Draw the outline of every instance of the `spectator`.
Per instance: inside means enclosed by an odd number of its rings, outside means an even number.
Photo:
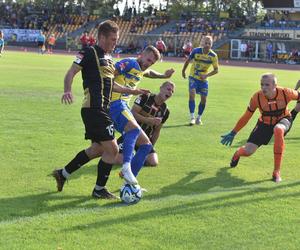
[[[272,43],[268,43],[267,46],[266,50],[267,52],[267,57],[268,61],[273,61],[273,47]]]
[[[52,55],[53,51],[53,47],[55,46],[56,40],[54,33],[53,35],[52,33],[48,39],[48,53],[51,53]]]
[[[4,35],[2,31],[0,29],[0,58],[2,55],[2,53],[4,49]]]
[[[161,37],[160,37],[156,43],[156,47],[159,51],[161,55],[161,62],[163,59],[163,55],[166,51],[166,49],[167,49],[165,44]]]
[[[188,40],[184,43],[183,47],[183,51],[185,59],[186,58],[188,58],[193,48],[192,44],[190,40]]]

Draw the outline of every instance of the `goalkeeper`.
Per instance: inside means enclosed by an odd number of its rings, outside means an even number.
[[[272,176],[272,180],[276,182],[281,182],[280,169],[285,145],[284,144],[284,137],[290,129],[292,124],[292,119],[290,111],[287,108],[288,103],[293,100],[300,102],[300,94],[298,91],[288,88],[284,88],[277,86],[277,79],[275,75],[271,73],[262,74],[261,81],[261,90],[255,93],[252,97],[249,105],[246,111],[237,123],[231,132],[222,136],[221,143],[224,145],[231,145],[235,136],[248,122],[257,108],[258,108],[261,114],[255,127],[251,133],[245,145],[239,148],[234,154],[231,160],[230,167],[236,167],[239,161],[240,157],[244,156],[246,157],[251,155],[262,145],[267,145],[274,134],[274,146],[273,150],[274,154],[274,170]]]

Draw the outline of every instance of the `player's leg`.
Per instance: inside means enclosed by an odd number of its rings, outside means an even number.
[[[76,171],[91,160],[101,156],[103,152],[103,148],[100,144],[93,142],[90,147],[86,149],[79,152],[65,167],[61,169],[57,169],[52,172],[52,176],[56,179],[57,185],[57,189],[60,193],[63,189],[63,187],[65,182],[70,176],[70,175]]]
[[[110,112],[110,116],[114,123],[116,128],[123,136],[123,142],[122,147],[123,159],[122,168],[120,173],[120,177],[124,178],[128,183],[135,184],[137,183],[137,181],[131,170],[131,162],[136,141],[140,133],[140,127],[139,127],[126,103],[122,101],[116,101],[111,103]]]
[[[189,78],[189,103],[190,119],[190,125],[194,125],[195,123],[195,113],[194,115],[195,109],[195,103],[196,87],[195,88],[196,80],[194,78],[190,77]]]
[[[240,157],[246,157],[252,155],[257,149],[259,147],[262,145],[267,145],[273,135],[273,126],[264,124],[262,122],[258,122],[255,127],[252,131],[248,139],[246,144],[238,149],[233,156],[231,160],[230,165],[232,167],[236,167],[238,164]]]
[[[150,152],[147,157],[144,165],[146,166],[155,167],[157,166],[159,162],[158,160],[158,156],[156,152],[155,151],[152,153]]]
[[[295,107],[291,112],[292,118],[292,120],[296,120],[295,119],[297,115],[300,110],[300,103],[298,102]]]
[[[145,161],[144,166],[149,166],[154,167],[158,165],[158,156],[156,152],[153,148],[147,156]],[[121,136],[117,141],[119,149],[119,152],[117,156],[115,164],[121,165],[123,162],[123,137]],[[135,148],[136,152],[138,149],[137,145]],[[138,145],[138,140],[137,143]]]
[[[202,125],[203,124],[201,118],[204,111],[206,104],[206,102],[207,96],[202,94],[199,96],[201,97],[200,102],[198,106],[198,115],[196,120],[196,124],[198,125]]]
[[[97,178],[96,182],[92,195],[94,198],[111,199],[116,199],[117,197],[111,193],[110,193],[106,187],[106,184],[110,175],[111,170],[113,165],[115,162],[118,152],[118,148],[117,143],[115,139],[111,140],[101,141],[101,145],[103,148],[103,152],[102,157],[99,162],[97,167],[98,169]]]
[[[245,145],[237,149],[237,150],[234,154],[232,158],[229,166],[233,168],[237,166],[239,161],[240,157],[247,157],[253,154],[257,150],[258,146],[256,144],[249,142],[248,141]]]
[[[207,97],[208,93],[208,82],[206,81],[202,82],[198,82],[197,85],[197,93],[200,93],[200,98],[201,96],[200,102],[198,106],[198,115],[196,120],[196,124],[198,125],[202,125],[201,117],[204,111],[206,104]]]
[[[274,148],[273,146],[274,154],[274,169],[272,177],[273,181],[278,182],[282,181],[281,180],[280,172],[281,166],[285,145],[284,140],[284,136],[289,130],[291,126],[291,121],[289,121],[289,120],[285,118],[275,125],[274,130]]]
[[[136,153],[132,159],[131,164],[132,172],[136,177],[143,166],[148,155],[151,151],[153,148],[153,147],[148,137],[142,129],[141,132],[137,140],[138,149],[137,149]]]

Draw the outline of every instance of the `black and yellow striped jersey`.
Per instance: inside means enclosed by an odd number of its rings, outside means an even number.
[[[78,53],[74,62],[77,65],[81,68],[83,83],[84,94],[83,107],[88,108],[99,108],[108,109],[111,97],[115,68],[114,63],[110,55],[105,54],[104,50],[96,45],[95,46],[89,47],[83,49]]]
[[[140,106],[142,109],[140,113],[142,115],[145,117],[155,117],[162,118],[162,124],[164,124],[168,118],[170,113],[170,112],[165,102],[161,105],[157,105],[155,102],[155,94],[145,94],[138,97],[137,97],[134,103],[136,105]],[[146,133],[150,140],[151,140],[155,127],[145,123],[140,123],[139,121],[139,124],[145,133]]]

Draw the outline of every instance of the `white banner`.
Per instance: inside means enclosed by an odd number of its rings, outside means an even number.
[[[5,40],[8,41],[27,42],[35,42],[40,33],[40,30],[21,29],[3,29],[4,37]]]
[[[300,8],[300,0],[294,0],[294,7],[296,8]]]

